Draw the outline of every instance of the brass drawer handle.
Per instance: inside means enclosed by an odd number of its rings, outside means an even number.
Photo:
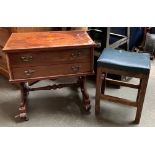
[[[22,61],[27,62],[32,61],[32,58],[34,57],[30,56],[21,56]]]
[[[31,69],[24,71],[25,75],[30,76],[36,71],[34,70]]]
[[[81,55],[79,51],[72,53],[71,56],[72,58],[76,58],[80,56]]]
[[[72,66],[71,69],[72,71],[77,72],[80,70],[80,66]]]

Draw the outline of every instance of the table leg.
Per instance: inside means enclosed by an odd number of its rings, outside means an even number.
[[[20,88],[21,86],[20,90],[21,88],[21,100],[19,108],[19,115],[15,116],[16,117],[20,117],[21,119],[28,120],[27,113],[27,108],[26,103],[28,92],[28,90],[25,83],[21,82],[23,83],[20,83]]]
[[[86,89],[86,77],[85,76],[81,76],[80,78],[79,76],[79,82],[81,90],[83,97],[83,107],[86,112],[90,112],[89,111],[91,107],[90,103],[89,96]]]

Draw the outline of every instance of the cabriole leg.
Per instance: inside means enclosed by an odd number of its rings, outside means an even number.
[[[79,78],[79,82],[81,90],[83,97],[83,106],[85,111],[88,112],[89,112],[89,111],[91,107],[90,103],[89,96],[86,89],[86,77],[84,76],[80,77]]]
[[[25,83],[20,83],[21,95],[21,99],[19,109],[19,115],[15,116],[17,118],[18,117],[27,121],[28,119],[27,115],[27,111],[26,100],[27,100],[28,90]]]

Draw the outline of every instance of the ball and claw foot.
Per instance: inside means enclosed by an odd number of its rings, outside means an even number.
[[[90,113],[91,105],[90,106],[90,101],[86,104],[84,104],[84,112],[86,113]]]
[[[21,118],[19,119],[22,120],[28,121],[29,119],[26,113],[20,113],[20,114],[15,116],[16,120],[17,118]]]
[[[91,107],[90,103],[89,105],[87,105],[83,108],[85,108],[85,111],[90,111]]]

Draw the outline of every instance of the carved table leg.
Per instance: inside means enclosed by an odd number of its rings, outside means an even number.
[[[79,77],[79,83],[83,97],[83,106],[85,111],[88,112],[89,112],[89,111],[91,107],[88,93],[87,92],[85,84],[86,82],[86,77],[82,76],[83,77]]]
[[[20,90],[21,88],[21,100],[19,110],[19,115],[15,116],[16,117],[20,117],[21,119],[28,120],[27,113],[26,100],[27,100],[28,90],[25,83],[20,83],[20,88],[21,86]]]

